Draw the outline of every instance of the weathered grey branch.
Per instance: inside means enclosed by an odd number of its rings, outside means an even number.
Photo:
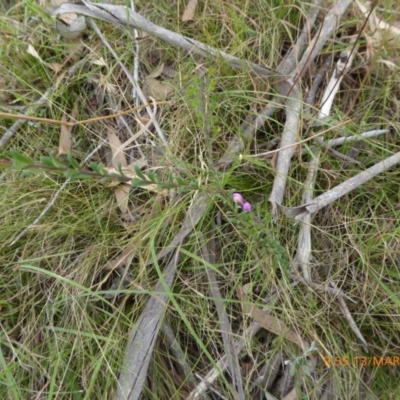
[[[219,320],[220,328],[223,340],[228,367],[232,378],[233,387],[237,390],[237,396],[238,400],[245,400],[245,396],[243,388],[243,385],[238,356],[233,345],[231,325],[229,321],[229,318],[223,303],[223,299],[219,289],[215,272],[212,268],[207,268],[207,273],[209,280],[210,291],[215,304]],[[200,238],[202,244],[201,248],[203,257],[209,264],[215,264],[214,253],[207,246],[202,234]]]
[[[133,10],[126,7],[107,4],[97,4],[86,1],[81,2],[85,5],[69,3],[64,3],[52,12],[55,16],[67,13],[76,13],[103,20],[116,25],[130,26],[144,31],[150,34],[188,51],[205,57],[209,56],[220,57],[229,63],[233,68],[244,71],[249,71],[256,75],[270,78],[274,78],[274,82],[277,86],[278,91],[281,95],[285,95],[290,89],[291,85],[289,79],[277,71],[267,67],[243,60],[195,40],[184,36],[154,24]]]
[[[370,352],[369,351],[369,348],[367,343],[356,324],[343,298],[338,296],[337,300],[340,308],[345,318],[348,322],[350,327],[360,341],[363,348],[366,353]],[[338,289],[336,284],[332,281],[331,280],[330,284],[334,289]]]
[[[306,15],[304,26],[294,45],[285,57],[280,68],[280,72],[284,74],[288,74],[292,72],[298,62],[306,44],[308,43],[311,36],[311,32],[314,26],[316,20],[320,12],[320,6],[321,0],[314,0],[312,4],[310,5],[310,9],[307,16]]]
[[[311,65],[311,64],[318,55],[326,42],[336,28],[339,21],[342,16],[347,9],[352,3],[350,0],[340,0],[334,2],[332,7],[328,13],[325,18],[322,26],[319,31],[311,41],[301,60],[294,71],[289,75],[293,78],[300,75],[301,76],[305,72],[307,65]]]
[[[197,384],[195,377],[190,368],[187,364],[185,354],[177,341],[174,333],[171,327],[165,322],[163,322],[161,329],[164,336],[178,364],[179,372],[186,377],[187,381],[191,388],[195,388]]]
[[[115,399],[118,400],[136,400],[140,397],[146,377],[149,363],[162,321],[162,317],[164,313],[169,297],[168,291],[171,287],[175,277],[179,254],[179,249],[170,260],[154,290],[158,294],[151,297],[147,303],[128,339],[127,348],[124,359],[119,378],[119,383]]]
[[[312,203],[296,207],[286,207],[280,206],[281,211],[288,217],[299,220],[309,213],[312,214],[325,207],[343,196],[356,189],[373,178],[377,175],[391,168],[400,162],[400,151],[360,173],[321,195],[313,199]]]
[[[346,68],[352,64],[353,55],[346,51],[341,53],[341,55],[322,97],[318,119],[329,117],[333,101],[339,89],[340,84],[343,78]],[[298,240],[297,252],[293,262],[302,268],[303,274],[305,280],[311,280],[311,276],[309,264],[309,258],[311,255],[311,214],[306,214],[302,220]],[[309,162],[308,172],[306,180],[304,184],[305,188],[303,194],[303,204],[307,204],[311,202],[313,198],[316,179],[320,161],[321,151],[319,150],[313,154]],[[323,136],[316,138],[320,143],[323,143]]]
[[[272,208],[272,212],[276,221],[280,207],[282,203],[286,186],[287,177],[289,170],[291,159],[295,151],[294,145],[298,137],[297,133],[300,116],[301,106],[301,101],[300,92],[297,85],[293,83],[291,97],[287,100],[286,111],[287,116],[284,130],[282,136],[276,167],[276,174],[272,190],[269,198]],[[296,69],[290,75],[293,79],[298,79],[304,71],[306,67],[312,63],[335,28],[339,20],[351,2],[349,1],[338,1],[332,7],[328,13],[320,30],[315,36],[308,47]],[[285,71],[285,65],[280,65],[279,70]]]
[[[115,52],[97,26],[94,21],[88,20],[88,26],[92,28],[96,33],[113,56],[124,72],[126,76],[131,83],[136,92],[143,104],[147,104],[147,100],[140,87],[127,68],[122,62],[119,57]],[[166,147],[168,144],[167,140],[156,119],[153,111],[150,106],[146,106],[146,110],[161,141]],[[130,136],[134,137],[133,132]]]

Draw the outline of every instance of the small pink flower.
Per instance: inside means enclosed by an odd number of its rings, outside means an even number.
[[[251,204],[249,202],[245,202],[242,207],[243,209],[243,211],[247,212],[251,212],[252,208]]]
[[[243,206],[244,202],[244,200],[241,194],[239,193],[233,193],[232,195],[233,201],[237,204],[241,206]]]
[[[243,196],[239,193],[233,193],[232,196],[233,201],[241,207],[242,207],[243,211],[246,212],[251,212],[252,208],[251,204],[249,202],[245,202]]]

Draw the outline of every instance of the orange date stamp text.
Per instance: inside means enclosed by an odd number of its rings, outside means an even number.
[[[356,356],[351,358],[347,356],[338,356],[334,357],[328,356],[322,357],[324,362],[327,367],[338,367],[357,366],[368,367],[366,366],[376,367],[380,367],[389,366],[393,367],[396,366],[400,366],[400,356]]]

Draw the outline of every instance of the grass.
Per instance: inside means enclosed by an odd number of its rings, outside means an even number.
[[[318,212],[312,219],[313,281],[324,284],[331,279],[357,303],[345,302],[371,350],[366,355],[333,297],[292,283],[287,272],[297,247],[299,226],[282,216],[274,225],[268,201],[275,175],[271,159],[249,157],[281,133],[285,119],[282,110],[269,119],[251,143],[247,143],[241,159],[225,171],[206,167],[217,162],[247,116],[255,116],[266,106],[274,91],[266,80],[233,70],[221,59],[203,59],[145,34],[139,38],[141,83],[163,63],[176,73],[172,76],[163,75],[157,79],[173,88],[170,104],[163,106],[159,121],[168,141],[167,153],[159,154],[148,140],[140,139],[149,164],[164,183],[170,171],[188,182],[201,181],[201,193],[207,193],[213,203],[183,246],[178,271],[163,318],[173,332],[192,371],[204,377],[225,352],[218,316],[209,288],[207,268],[214,269],[235,340],[245,338],[245,347],[239,359],[246,398],[263,399],[267,380],[258,379],[274,359],[280,361],[278,375],[268,390],[277,398],[284,397],[278,386],[285,376],[283,360],[290,360],[296,365],[290,387],[296,387],[298,398],[317,399],[330,384],[333,399],[395,399],[399,397],[397,366],[362,366],[362,357],[397,357],[400,322],[399,171],[394,167]],[[132,188],[128,205],[134,216],[132,223],[122,218],[112,186],[94,180],[70,181],[41,221],[14,244],[10,244],[26,228],[30,226],[65,181],[63,177],[47,172],[0,169],[0,222],[1,228],[0,271],[0,397],[6,399],[106,399],[114,397],[129,332],[137,321],[166,263],[146,267],[146,262],[167,245],[177,233],[195,195],[193,190],[173,196]],[[86,30],[83,42],[60,39],[50,15],[33,0],[0,4],[0,111],[21,113],[55,83],[55,91],[31,115],[59,120],[77,104],[78,121],[134,107],[131,85],[118,64],[94,33]],[[324,152],[316,185],[316,196],[399,151],[398,43],[386,40],[379,48],[372,48],[362,35],[354,67],[345,78],[335,101],[329,138],[358,134],[376,128],[391,130],[386,136],[364,139],[356,159],[362,164],[347,164]],[[135,8],[153,22],[250,61],[276,68],[302,27],[307,4],[293,1],[199,1],[195,20],[183,24],[180,17],[187,2],[160,0],[154,3],[138,0]],[[151,399],[185,399],[191,389],[164,333],[159,333],[142,398]],[[306,341],[317,346],[315,371],[308,375],[302,352],[291,342],[264,329],[252,338],[243,334],[252,321],[238,295],[239,288],[246,289],[250,303],[266,308]],[[23,124],[5,148],[0,149],[0,159],[8,158],[11,148],[35,160],[58,152],[61,126],[31,122]],[[81,163],[112,127],[124,142],[129,136],[113,119],[77,126],[72,131],[72,155]],[[363,15],[351,6],[339,25],[336,37],[327,42],[317,61],[317,68],[331,52],[337,56],[347,45],[347,38],[363,25]],[[97,23],[123,64],[132,71],[135,45],[130,32],[101,22]],[[296,155],[292,161],[284,205],[300,205],[309,158]],[[230,192],[239,191],[254,205],[252,214],[240,213],[231,201]],[[212,388],[228,399],[235,398],[228,373],[216,380]],[[71,77],[61,79],[54,63],[66,69],[82,58],[85,62]],[[131,250],[126,269],[113,267],[112,261],[127,249]],[[215,260],[209,263],[201,254],[203,245],[215,246]],[[103,147],[91,160],[107,167],[107,146]],[[302,138],[313,135],[309,122],[314,116],[304,116]],[[1,136],[15,120],[0,118]],[[382,14],[389,24],[398,24],[399,14]],[[47,65],[27,52],[29,42],[35,49]],[[381,7],[400,10],[396,2],[387,0]],[[306,72],[302,88],[309,86],[313,71]],[[345,154],[351,154],[352,143],[338,149]],[[116,105],[111,107],[106,95],[108,89]],[[136,120],[128,115],[128,123],[134,128]],[[209,398],[222,398],[209,390]],[[160,148],[159,139],[154,135],[153,142]],[[332,364],[328,369],[320,356]],[[140,156],[131,150],[132,160]]]

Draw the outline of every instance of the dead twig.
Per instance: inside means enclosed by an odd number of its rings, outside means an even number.
[[[179,259],[179,248],[172,257],[159,280],[154,290],[157,295],[152,296],[148,301],[129,336],[122,367],[120,373],[117,392],[114,400],[137,400],[141,395],[147,374],[149,364],[153,350],[161,325],[162,320],[169,297],[168,291],[171,289],[176,273],[176,269]]]
[[[294,218],[297,220],[303,219],[305,215],[314,213],[361,186],[379,174],[388,170],[400,162],[400,151],[382,161],[356,175],[321,195],[313,199],[312,203],[296,207],[288,207],[280,206],[281,211],[289,218]]]
[[[303,28],[295,43],[291,49],[285,57],[282,63],[280,70],[283,74],[287,74],[291,73],[296,66],[305,46],[310,40],[311,32],[314,26],[316,20],[320,12],[320,8],[321,0],[314,0],[310,6],[310,10],[305,18],[305,23]]]
[[[177,362],[179,370],[180,369],[179,373],[185,376],[189,385],[192,389],[196,387],[197,382],[193,373],[186,361],[185,355],[177,340],[173,331],[169,324],[167,322],[163,322],[162,325],[161,330]]]
[[[345,318],[348,322],[350,327],[354,333],[360,341],[363,348],[366,353],[370,352],[369,351],[368,345],[357,326],[343,298],[341,297],[337,297],[338,304]],[[337,285],[332,281],[328,282],[332,288],[338,290]]]
[[[76,13],[99,19],[116,25],[131,26],[146,32],[190,52],[198,54],[204,57],[210,55],[216,57],[221,57],[230,64],[233,68],[244,71],[249,71],[255,75],[270,78],[275,78],[275,83],[278,91],[282,96],[288,93],[289,87],[285,83],[291,81],[287,77],[269,67],[262,66],[238,58],[193,39],[188,38],[184,36],[154,24],[133,10],[126,7],[107,4],[97,4],[86,1],[82,1],[83,5],[81,4],[64,3],[53,11],[53,15],[57,16],[66,13]]]
[[[301,103],[300,93],[297,85],[292,82],[294,91],[286,104],[287,117],[281,141],[276,167],[276,174],[269,200],[271,204],[275,221],[278,217],[278,213],[283,199],[286,186],[287,175],[289,170],[291,159],[295,151],[294,145],[297,139],[297,131],[300,117]],[[351,2],[349,1],[337,1],[328,13],[320,30],[310,43],[299,64],[296,68],[290,75],[293,81],[297,82],[308,65],[312,63],[335,28],[337,23]],[[279,69],[286,69],[282,65]]]
[[[206,269],[209,281],[210,290],[217,312],[219,320],[220,328],[224,345],[225,353],[227,357],[228,368],[231,375],[233,386],[237,391],[237,398],[241,400],[245,400],[245,394],[244,394],[242,378],[237,354],[233,346],[231,337],[232,331],[228,315],[224,306],[222,297],[219,289],[215,272],[211,267]],[[201,249],[203,257],[210,265],[215,263],[213,252],[206,246],[203,235],[200,235],[200,240],[202,244]]]
[[[338,62],[330,80],[322,97],[321,106],[318,117],[319,120],[324,118],[329,117],[334,98],[338,90],[344,75],[345,70],[352,62],[354,53],[343,52]],[[302,268],[303,274],[305,280],[311,280],[311,276],[309,262],[309,258],[311,255],[311,214],[306,214],[301,222],[301,226],[298,239],[297,253],[294,259],[294,264]],[[307,204],[311,202],[313,198],[314,189],[318,170],[321,152],[320,150],[313,154],[309,162],[307,178],[304,184],[303,200],[303,204]],[[323,143],[323,137],[319,136],[316,140]]]
[[[146,104],[128,109],[111,115],[101,116],[91,118],[83,120],[77,121],[68,121],[51,119],[28,115],[27,113],[23,114],[16,114],[10,113],[0,112],[0,117],[21,120],[22,124],[26,121],[32,121],[65,126],[70,127],[92,123],[119,117],[125,115],[132,113],[135,111],[154,105],[154,103],[151,104],[147,103]],[[161,101],[162,102],[157,102],[157,105],[169,103]],[[46,94],[42,96],[43,99],[46,95],[46,101],[47,99],[47,91]],[[5,133],[3,137],[6,135]]]

